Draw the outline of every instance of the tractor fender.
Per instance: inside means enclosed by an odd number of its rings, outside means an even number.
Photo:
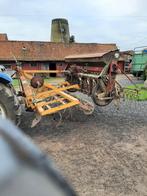
[[[12,91],[11,87],[10,87],[12,82],[12,78],[7,74],[3,72],[0,72],[0,91],[1,89],[5,89],[5,90],[9,96],[13,96],[14,94]]]
[[[0,83],[9,84],[7,83],[12,83],[12,78],[7,74],[2,72],[1,74],[0,72]]]

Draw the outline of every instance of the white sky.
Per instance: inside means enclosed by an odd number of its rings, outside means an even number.
[[[48,41],[50,40],[51,19],[61,17],[68,19],[70,27],[70,33],[74,35],[77,42],[116,43],[121,50],[132,49],[137,46],[147,45],[147,0],[76,0],[72,1],[68,0],[0,0],[0,32],[8,34],[9,39],[14,40],[25,40]]]

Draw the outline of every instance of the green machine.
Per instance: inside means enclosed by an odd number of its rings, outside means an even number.
[[[133,58],[132,59],[132,63],[131,72],[134,76],[138,77],[142,76],[145,81],[147,77],[147,46],[143,46],[141,47],[136,47],[134,50]]]

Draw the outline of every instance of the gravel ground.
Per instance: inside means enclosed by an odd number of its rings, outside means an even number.
[[[55,127],[55,123],[51,116],[42,119],[41,123],[31,130],[28,126],[33,116],[33,114],[24,113],[23,120],[21,127],[41,148],[44,151],[52,157],[65,176],[74,187],[78,194],[82,196],[104,196],[108,195],[121,196],[127,195],[132,196],[138,196],[147,195],[147,119],[147,102],[136,102],[122,101],[119,111],[112,102],[109,106],[102,108],[96,107],[94,113],[89,116],[85,116],[82,112],[75,108],[72,112],[72,116],[68,111],[63,114],[63,119],[62,123],[59,127]]]

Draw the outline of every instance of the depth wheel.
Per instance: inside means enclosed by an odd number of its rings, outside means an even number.
[[[108,99],[102,100],[98,98],[98,94],[99,95],[103,93],[103,91],[99,83],[99,81],[94,88],[92,92],[92,98],[95,104],[102,107],[105,106],[106,106],[112,102],[113,98],[112,99]],[[107,97],[108,97],[111,95],[109,94]]]

